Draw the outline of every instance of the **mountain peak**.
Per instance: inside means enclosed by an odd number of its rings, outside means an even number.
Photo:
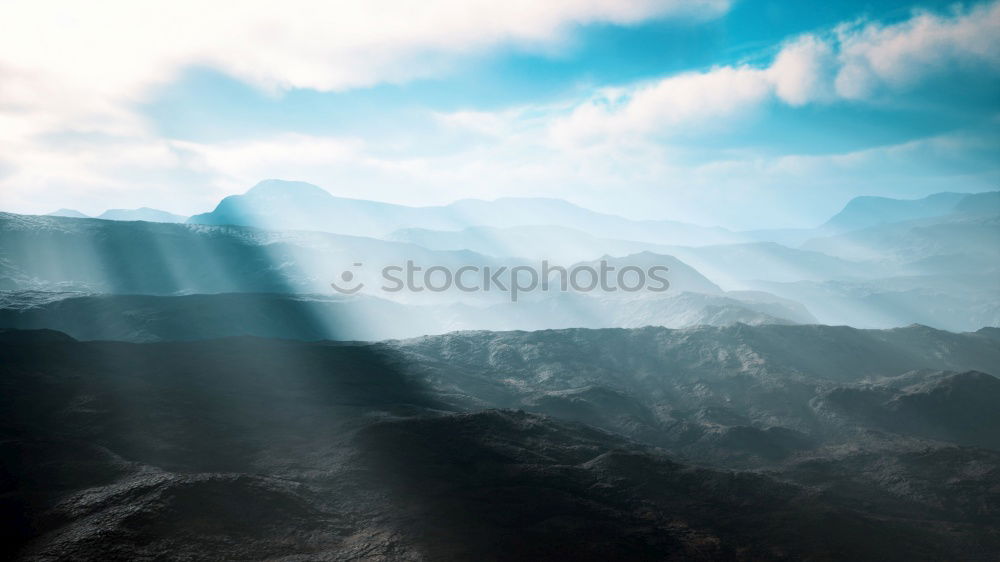
[[[954,212],[956,205],[970,194],[950,192],[941,192],[919,199],[899,199],[877,196],[862,196],[851,199],[841,211],[824,224],[823,228],[843,231],[860,229],[889,223],[944,215]]]
[[[89,218],[89,216],[82,213],[73,209],[61,208],[57,210],[49,213],[45,216],[67,217],[72,218]]]
[[[186,221],[187,217],[148,207],[142,207],[135,209],[109,209],[96,218],[105,220],[126,221],[138,221],[168,223],[182,223]]]
[[[315,185],[306,182],[275,179],[268,179],[260,182],[255,185],[244,194],[248,196],[263,196],[268,197],[272,196],[321,197],[328,198],[333,197],[329,192]]]

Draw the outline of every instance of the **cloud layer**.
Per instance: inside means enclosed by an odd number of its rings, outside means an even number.
[[[591,23],[629,24],[653,17],[710,18],[728,10],[728,0],[570,0],[532,1],[454,0],[341,2],[294,0],[281,2],[251,1],[238,3],[178,0],[153,4],[123,0],[91,3],[39,0],[0,2],[0,21],[7,22],[0,36],[0,181],[5,186],[0,193],[6,208],[32,208],[28,200],[46,189],[82,193],[91,188],[115,188],[125,177],[155,184],[178,173],[199,176],[198,170],[186,169],[192,157],[187,148],[158,137],[134,108],[153,88],[174,80],[183,69],[194,66],[210,67],[277,94],[291,88],[338,90],[413,79],[438,73],[458,58],[502,45],[535,50],[555,48],[573,27]],[[211,179],[209,153],[194,156]],[[126,168],[147,169],[149,174],[129,174]],[[77,142],[51,142],[72,134]]]
[[[666,16],[697,26],[727,13],[728,1],[580,0],[481,2],[435,0],[420,2],[248,2],[235,11],[219,3],[174,2],[152,7],[135,2],[75,3],[10,1],[0,4],[0,20],[18,23],[0,36],[0,209],[42,213],[62,206],[95,213],[106,207],[154,206],[181,213],[203,212],[224,195],[241,191],[266,176],[312,181],[343,195],[431,205],[469,196],[537,195],[561,197],[613,212],[743,226],[776,224],[792,215],[807,223],[858,192],[890,193],[903,184],[914,193],[945,189],[984,189],[1000,179],[1000,171],[966,157],[997,150],[1000,108],[994,107],[977,130],[955,130],[889,145],[824,154],[783,152],[725,141],[735,131],[771,123],[774,108],[889,107],[929,84],[958,75],[1000,78],[1000,2],[977,4],[943,13],[917,12],[900,22],[848,21],[786,39],[749,62],[715,66],[622,85],[595,85],[586,97],[548,105],[434,114],[427,128],[398,135],[391,144],[362,136],[308,135],[295,131],[218,143],[183,141],[161,136],[137,108],[150,93],[193,66],[213,68],[277,96],[292,88],[334,91],[407,81],[456,69],[471,55],[502,48],[544,52],[559,48],[580,26],[596,23],[628,25]],[[742,209],[754,202],[770,209],[748,219]],[[430,154],[427,144],[445,147]]]
[[[884,94],[893,95],[958,68],[997,73],[1000,64],[1000,2],[945,15],[918,13],[905,22],[887,26],[876,23],[846,23],[825,34],[808,34],[794,39],[783,45],[769,66],[742,65],[717,67],[707,71],[679,75],[624,90],[618,89],[603,93],[575,108],[570,115],[553,125],[553,137],[560,143],[606,142],[626,134],[667,134],[686,131],[690,127],[705,121],[735,118],[764,103],[779,102],[792,106],[848,100],[863,101]]]

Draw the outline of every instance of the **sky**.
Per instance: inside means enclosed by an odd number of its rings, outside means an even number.
[[[162,3],[7,0],[0,4],[0,211],[38,214],[69,207],[95,216],[107,208],[153,207],[185,215],[211,210],[219,200],[269,178],[309,181],[336,195],[414,205],[444,204],[461,198],[557,197],[601,211],[642,219],[668,219],[740,229],[816,226],[858,194],[913,198],[943,191],[973,192],[1000,189],[1000,2],[697,0],[439,0],[299,1],[230,3],[180,0]]]

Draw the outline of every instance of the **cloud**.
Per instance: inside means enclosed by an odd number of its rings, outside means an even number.
[[[189,154],[193,164],[198,166],[204,173],[213,176],[215,183],[226,186],[235,191],[242,191],[264,178],[274,177],[288,179],[319,177],[329,180],[347,169],[362,165],[370,158],[366,153],[364,142],[358,139],[314,136],[288,133],[266,139],[212,144],[172,141],[172,146]]]
[[[774,93],[780,100],[792,106],[801,106],[813,101],[830,99],[830,83],[829,70],[835,63],[832,45],[814,35],[806,35],[783,47],[767,71],[769,84],[773,87]]]
[[[948,17],[921,11],[905,22],[887,26],[874,23],[842,25],[837,30],[837,41],[839,45],[839,67],[836,71],[836,93],[844,98],[856,99],[868,97],[881,88],[896,90],[912,86],[929,77],[958,68],[997,72],[1000,64],[1000,3],[994,2],[973,7],[967,10],[958,10]]]
[[[173,81],[183,69],[193,66],[209,67],[273,93],[296,87],[333,91],[408,80],[443,72],[457,59],[505,45],[534,50],[555,48],[578,26],[593,23],[632,24],[653,17],[712,18],[727,12],[728,0],[452,0],[370,0],[366,2],[305,0],[225,2],[205,0],[177,0],[153,3],[122,0],[83,2],[40,0],[8,0],[0,3],[0,21],[5,22],[0,38],[0,146],[4,175],[0,189],[0,202],[7,207],[40,211],[41,191],[57,189],[82,202],[86,193],[104,193],[123,180],[110,170],[119,164],[132,169],[148,165],[147,184],[172,176],[193,163],[177,156],[187,149],[160,137],[135,109],[154,87]],[[73,148],[50,142],[53,135],[88,134],[115,138],[115,142]],[[299,155],[310,151],[291,135],[270,139],[274,146],[292,146]],[[211,154],[224,171],[230,147],[220,147]],[[249,159],[251,166],[240,178],[276,158]],[[125,154],[136,156],[125,163]]]
[[[94,214],[109,206],[153,206],[180,213],[207,211],[224,195],[243,190],[264,177],[311,180],[340,195],[416,204],[444,203],[458,198],[527,195],[563,197],[610,212],[744,226],[785,225],[791,216],[807,224],[861,191],[903,195],[947,189],[984,189],[998,182],[1000,170],[975,167],[960,155],[995,151],[996,116],[980,146],[946,137],[930,142],[830,155],[763,154],[759,151],[690,146],[674,137],[715,133],[773,104],[791,105],[866,103],[886,93],[894,95],[955,69],[997,73],[997,41],[984,30],[996,25],[999,2],[938,15],[922,13],[892,25],[856,22],[789,39],[763,64],[732,64],[599,91],[587,99],[490,112],[467,110],[434,116],[433,125],[392,138],[392,148],[362,139],[287,133],[226,143],[196,143],[160,138],[133,109],[148,90],[191,64],[208,65],[266,89],[305,88],[342,89],[430,74],[447,67],[450,56],[512,43],[541,49],[556,46],[574,25],[597,21],[628,23],[655,16],[713,16],[725,11],[726,3],[583,1],[463,3],[404,3],[391,21],[381,22],[361,8],[387,10],[391,3],[246,5],[246,13],[191,2],[150,8],[137,3],[57,6],[43,2],[0,4],[0,18],[22,24],[0,39],[0,206],[37,213],[66,206]]]
[[[766,72],[745,66],[741,67],[721,67],[705,73],[684,74],[639,87],[626,94],[619,91],[603,92],[596,97],[575,108],[567,118],[554,122],[552,136],[557,145],[567,145],[578,142],[601,142],[627,134],[643,134],[654,133],[670,127],[677,127],[689,122],[731,117],[746,107],[760,103],[769,95],[771,87]]]
[[[552,139],[561,146],[593,142],[617,141],[624,135],[666,135],[686,133],[694,128],[737,118],[765,103],[778,102],[793,106],[842,100],[864,101],[884,89],[895,93],[955,69],[997,73],[1000,65],[1000,1],[942,15],[919,12],[906,21],[890,25],[860,22],[838,25],[832,33],[803,35],[785,43],[768,66],[742,65],[719,66],[703,72],[682,74],[613,91],[613,96],[602,92],[575,107],[568,115],[553,122]]]
[[[88,3],[45,0],[10,0],[0,3],[0,21],[7,22],[0,37],[0,108],[29,110],[45,104],[47,110],[73,113],[101,103],[135,101],[148,87],[173,79],[181,69],[194,65],[208,66],[265,89],[308,88],[327,91],[402,81],[439,72],[451,57],[505,44],[545,47],[561,41],[571,27],[591,23],[632,24],[654,16],[713,17],[726,12],[728,0],[511,0],[499,3],[493,0],[370,0],[365,2],[305,0],[227,2],[192,0],[150,3],[116,0]]]

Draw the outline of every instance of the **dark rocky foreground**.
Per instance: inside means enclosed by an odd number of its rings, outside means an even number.
[[[792,559],[835,560],[996,559],[1000,553],[999,381],[1000,347],[995,330],[958,335],[919,327],[884,332],[809,326],[737,326],[730,328],[468,333],[377,344],[309,343],[251,338],[148,344],[75,341],[57,332],[0,332],[0,493],[4,557],[27,560],[278,559],[283,560],[608,559]]]

